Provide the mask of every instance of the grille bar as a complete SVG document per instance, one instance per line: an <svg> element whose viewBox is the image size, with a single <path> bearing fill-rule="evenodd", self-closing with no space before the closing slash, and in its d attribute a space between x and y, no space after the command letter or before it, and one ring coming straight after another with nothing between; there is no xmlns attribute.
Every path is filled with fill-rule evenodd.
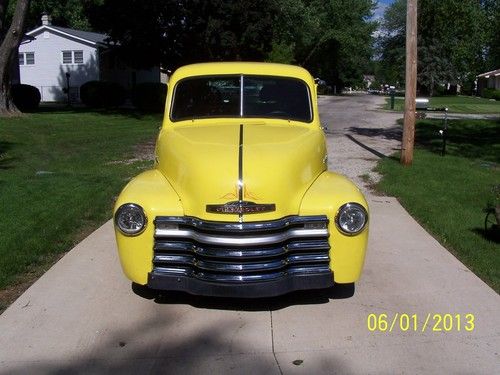
<svg viewBox="0 0 500 375"><path fill-rule="evenodd" d="M162 228L171 225L176 225L195 228L200 231L207 232L215 231L216 232L229 232L242 233L242 231L246 233L253 232L268 232L278 230L282 230L285 228L295 226L303 226L305 223L310 224L323 224L328 223L328 218L324 215L316 216L290 216L275 220L260 222L248 222L244 223L228 222L221 222L207 221L192 217L160 216L154 219L155 228Z"/></svg>
<svg viewBox="0 0 500 375"><path fill-rule="evenodd" d="M157 229L155 231L155 237L160 238L164 237L171 238L189 239L206 244L224 246L247 246L267 245L279 243L293 238L308 237L324 237L329 234L327 229L290 229L284 232L270 234L266 234L250 236L245 235L241 236L222 236L218 234L207 234L198 232L195 230L169 229Z"/></svg>
<svg viewBox="0 0 500 375"><path fill-rule="evenodd" d="M329 258L327 254L321 254L293 255L285 259L284 258L265 262L232 263L228 262L197 260L195 256L183 255L155 255L154 260L154 264L160 267L162 264L171 265L180 265L195 266L200 269L219 272L236 272L234 273L261 271L266 271L284 268L288 265L291 265L299 263L307 263L328 262Z"/></svg>
<svg viewBox="0 0 500 375"><path fill-rule="evenodd" d="M327 240L320 240L308 241L300 240L290 242L284 246L261 248L253 248L245 247L245 249L237 248L228 248L206 247L189 242L163 242L157 241L154 246L155 254L160 253L193 253L201 257L233 259L243 259L266 258L278 256L282 256L288 253L304 251L328 251L330 247Z"/></svg>

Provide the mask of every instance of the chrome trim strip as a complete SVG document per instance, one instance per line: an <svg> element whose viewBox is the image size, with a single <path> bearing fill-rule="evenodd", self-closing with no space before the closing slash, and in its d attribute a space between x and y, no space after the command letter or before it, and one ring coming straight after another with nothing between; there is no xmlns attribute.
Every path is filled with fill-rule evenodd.
<svg viewBox="0 0 500 375"><path fill-rule="evenodd" d="M185 265L193 265L195 264L195 260L193 256L185 255L155 255L152 262L157 263L159 262L164 263L176 264Z"/></svg>
<svg viewBox="0 0 500 375"><path fill-rule="evenodd" d="M161 229L155 228L155 237L159 238L166 237L184 239L191 239L201 243L226 246L244 246L267 245L279 243L293 238L308 237L324 237L328 236L328 229L290 229L285 232L270 234L266 234L250 236L225 236L217 234L213 234L201 233L191 229Z"/></svg>
<svg viewBox="0 0 500 375"><path fill-rule="evenodd" d="M238 159L238 200L240 205L242 204L243 200L243 143L243 124L240 124L239 132L239 136ZM239 213L239 222L241 223L243 220L243 213ZM241 87L242 93L241 97L243 97L243 83ZM242 109L243 104L241 104ZM243 80L243 76L241 79Z"/></svg>
<svg viewBox="0 0 500 375"><path fill-rule="evenodd" d="M272 248L247 248L243 249L219 248L207 248L195 245L188 242L183 242L157 241L154 246L155 254L161 255L165 252L170 253L192 253L198 256L210 258L217 258L225 260L236 259L240 259L244 260L251 259L268 258L282 256L289 253L297 253L315 251L329 251L330 247L327 240L316 240L314 241L297 241L291 242L284 246Z"/></svg>
<svg viewBox="0 0 500 375"><path fill-rule="evenodd" d="M243 104L244 106L243 94L244 96L244 76L242 75L240 75L240 117L243 117L244 113Z"/></svg>
<svg viewBox="0 0 500 375"><path fill-rule="evenodd" d="M326 239L321 241L317 240L309 241L300 241L292 242L288 243L287 248L288 252L303 251L308 251L312 250L316 251L321 250L329 251L330 250L330 246L328 240L327 241Z"/></svg>
<svg viewBox="0 0 500 375"><path fill-rule="evenodd" d="M270 271L283 268L289 265L308 263L324 263L329 262L329 258L328 254L307 254L305 255L294 255L287 258L269 261L261 262L235 263L229 263L217 261L195 260L194 256L176 255L156 255L153 260L156 266L159 263L166 263L170 266L182 265L187 266L194 266L199 269L216 272L259 272Z"/></svg>
<svg viewBox="0 0 500 375"><path fill-rule="evenodd" d="M284 260L276 260L272 261L263 263L247 263L243 264L239 263L220 263L214 262L200 261L196 262L196 267L202 270L208 271L219 272L237 272L235 273L252 272L271 271L281 269L287 266L287 262Z"/></svg>

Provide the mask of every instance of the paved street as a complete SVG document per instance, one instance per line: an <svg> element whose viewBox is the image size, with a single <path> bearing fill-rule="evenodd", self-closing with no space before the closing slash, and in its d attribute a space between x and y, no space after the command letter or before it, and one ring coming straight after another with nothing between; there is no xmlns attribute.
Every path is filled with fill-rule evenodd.
<svg viewBox="0 0 500 375"><path fill-rule="evenodd" d="M400 148L401 128L396 122L403 114L379 110L385 102L385 97L370 95L358 95L354 96L329 97L323 96L319 98L319 105L322 124L327 127L327 134L329 165L329 169L347 176L363 189L366 194L370 190L364 187L366 182L360 176L369 174L372 181L376 181L380 178L375 172L371 171L381 157L388 156Z"/></svg>
<svg viewBox="0 0 500 375"><path fill-rule="evenodd" d="M319 292L298 293L271 300L235 300L202 298L179 294L136 294L123 276L118 262L111 221L105 224L71 251L0 316L0 374L62 374L66 373L175 374L485 374L500 373L500 297L423 230L404 210L394 198L368 195L371 212L370 242L364 272L353 297L345 298L343 289L331 294ZM382 99L374 96L320 98L320 105L323 123L328 124L329 162L332 169L344 173L359 182L358 175L368 173L379 157L390 154L398 146L396 121L399 115L377 111ZM367 320L370 314L387 314L389 326L394 321L392 332L367 329ZM448 332L433 314L452 314L453 323ZM415 315L409 327L400 327L401 314ZM468 331L472 326L466 314L474 314L474 329Z"/></svg>

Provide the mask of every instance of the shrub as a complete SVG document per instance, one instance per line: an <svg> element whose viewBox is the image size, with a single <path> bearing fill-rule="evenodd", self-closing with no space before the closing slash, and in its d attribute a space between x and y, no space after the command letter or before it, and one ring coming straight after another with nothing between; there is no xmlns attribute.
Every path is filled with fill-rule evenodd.
<svg viewBox="0 0 500 375"><path fill-rule="evenodd" d="M482 96L487 99L491 99L500 100L500 90L498 90L491 88L484 88L483 91Z"/></svg>
<svg viewBox="0 0 500 375"><path fill-rule="evenodd" d="M149 82L137 84L134 88L132 92L132 102L134 106L143 111L152 112L162 112L164 109L166 99L167 89L167 85L162 83L156 82Z"/></svg>
<svg viewBox="0 0 500 375"><path fill-rule="evenodd" d="M12 99L14 103L19 110L23 112L30 112L34 111L38 108L41 98L40 91L35 87L30 85L22 84L16 84L11 86L11 91Z"/></svg>
<svg viewBox="0 0 500 375"><path fill-rule="evenodd" d="M126 96L126 90L119 84L114 82L98 81L88 81L80 87L80 98L83 103L89 107L99 108L103 108L115 107L123 104Z"/></svg>

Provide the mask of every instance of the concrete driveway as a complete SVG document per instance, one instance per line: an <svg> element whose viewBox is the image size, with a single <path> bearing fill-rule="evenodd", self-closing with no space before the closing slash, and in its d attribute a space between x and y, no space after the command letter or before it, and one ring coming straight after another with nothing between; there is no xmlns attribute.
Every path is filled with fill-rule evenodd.
<svg viewBox="0 0 500 375"><path fill-rule="evenodd" d="M111 222L105 224L66 255L0 316L0 374L126 373L199 374L215 373L254 374L439 374L500 374L500 297L443 248L416 223L393 198L370 195L371 231L365 270L352 298L344 298L350 290L298 293L271 300L231 300L202 298L179 294L156 295L132 290L130 283L122 276L117 257ZM329 124L330 161L333 168L357 178L359 171L366 174L379 156L398 146L393 136L395 115L374 110L381 98L362 96L351 98L321 98L322 119ZM388 326L394 324L391 331L371 330L366 321L387 313ZM450 313L446 326L438 318ZM361 168L350 159L358 159L365 167ZM409 314L409 327L403 314ZM469 321L474 314L474 329Z"/></svg>

